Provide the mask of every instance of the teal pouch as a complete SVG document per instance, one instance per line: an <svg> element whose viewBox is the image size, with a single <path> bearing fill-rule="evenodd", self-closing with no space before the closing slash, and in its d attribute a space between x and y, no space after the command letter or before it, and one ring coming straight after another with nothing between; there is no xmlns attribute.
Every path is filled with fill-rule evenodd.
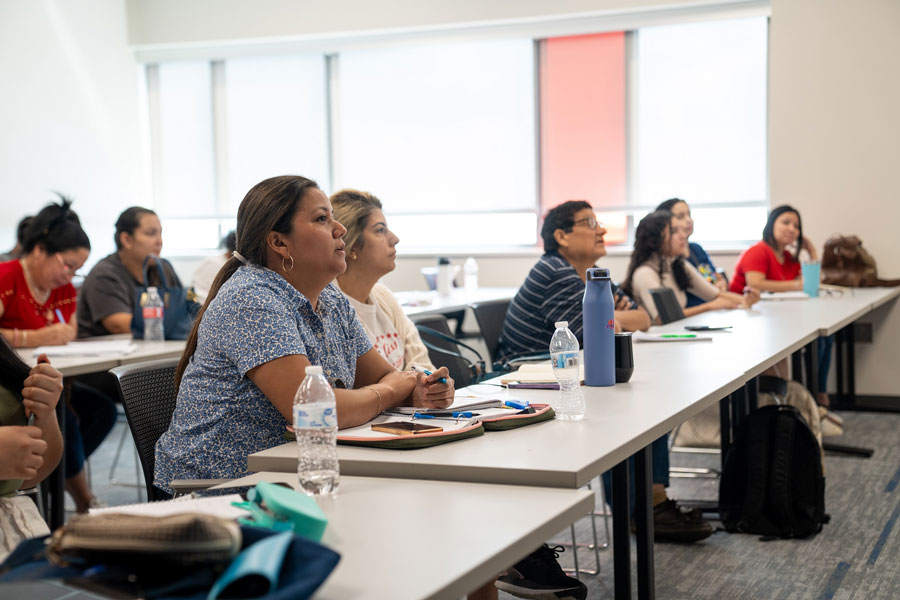
<svg viewBox="0 0 900 600"><path fill-rule="evenodd" d="M248 547L235 557L225 572L218 578L207 596L207 600L215 600L227 588L227 596L244 598L265 596L278 588L278 580L285 554L293 539L293 532L287 531L260 540Z"/></svg>
<svg viewBox="0 0 900 600"><path fill-rule="evenodd" d="M267 482L260 482L247 493L248 502L234 504L251 512L251 516L239 519L240 524L267 528L279 531L290 531L302 537L317 542L321 540L327 525L327 518L313 497L307 495L284 486Z"/></svg>

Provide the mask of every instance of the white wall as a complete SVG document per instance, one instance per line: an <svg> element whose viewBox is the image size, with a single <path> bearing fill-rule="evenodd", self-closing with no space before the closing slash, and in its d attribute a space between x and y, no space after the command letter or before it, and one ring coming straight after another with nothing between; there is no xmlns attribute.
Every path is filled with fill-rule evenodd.
<svg viewBox="0 0 900 600"><path fill-rule="evenodd" d="M804 232L820 246L833 232L856 233L876 258L882 275L900 278L900 244L897 231L900 224L900 72L900 2L893 0L773 0L770 47L770 190L772 205L790 203L802 213ZM897 368L900 344L900 303L894 303L873 314L875 344L857 345L857 385L859 393L879 395L900 395L900 373Z"/></svg>
<svg viewBox="0 0 900 600"><path fill-rule="evenodd" d="M4 251L13 245L15 224L22 215L36 213L52 198L51 190L58 190L75 197L75 206L93 243L90 265L113 247L113 221L122 208L147 201L142 170L138 103L137 68L127 43L124 0L0 0L0 155L0 246Z"/></svg>

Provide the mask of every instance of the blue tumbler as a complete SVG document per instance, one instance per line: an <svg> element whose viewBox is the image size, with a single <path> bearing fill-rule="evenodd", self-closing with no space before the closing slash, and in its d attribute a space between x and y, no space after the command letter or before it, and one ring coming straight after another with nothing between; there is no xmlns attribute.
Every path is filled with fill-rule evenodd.
<svg viewBox="0 0 900 600"><path fill-rule="evenodd" d="M615 338L614 303L609 270L601 268L589 268L586 273L586 285L583 303L583 335L585 386L611 386L615 384Z"/></svg>

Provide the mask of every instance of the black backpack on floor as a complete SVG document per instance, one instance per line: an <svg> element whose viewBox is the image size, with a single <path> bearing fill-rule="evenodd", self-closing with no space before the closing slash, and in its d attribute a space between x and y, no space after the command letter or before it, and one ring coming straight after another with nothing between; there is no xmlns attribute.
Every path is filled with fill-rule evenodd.
<svg viewBox="0 0 900 600"><path fill-rule="evenodd" d="M825 512L824 500L825 482L822 468L820 447L814 435L795 407L783 405L771 405L757 409L742 423L728 452L720 483L719 500L722 521L727 531L758 534L767 537L800 538L816 534L829 519Z"/></svg>

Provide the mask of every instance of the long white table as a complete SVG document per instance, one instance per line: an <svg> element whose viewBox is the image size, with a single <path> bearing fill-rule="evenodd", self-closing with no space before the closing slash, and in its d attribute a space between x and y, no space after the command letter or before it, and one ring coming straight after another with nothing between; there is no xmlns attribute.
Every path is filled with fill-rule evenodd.
<svg viewBox="0 0 900 600"><path fill-rule="evenodd" d="M338 498L318 500L329 521L322 543L340 553L342 557L336 568L314 597L323 600L370 600L394 598L413 599L458 598L493 580L499 572L512 565L570 524L593 509L593 494L587 491L401 479L350 477L342 474ZM227 486L256 485L260 480L285 482L297 488L296 465L293 473L260 473L231 482Z"/></svg>
<svg viewBox="0 0 900 600"><path fill-rule="evenodd" d="M462 442L408 452L342 447L338 451L343 473L374 476L458 481L510 483L534 486L577 487L643 449L667 431L740 388L761 372L820 337L842 328L898 294L899 290L856 290L843 296L779 302L773 301L760 302L750 310L709 312L653 330L682 332L686 324L728 324L734 328L726 332L710 332L713 342L659 343L635 344L635 372L630 383L608 388L583 388L588 404L585 420L574 423L553 421L507 432L494 432ZM292 470L296 468L296 449L291 443L248 456L250 470ZM498 391L500 397L519 397L544 403L552 392L533 390ZM649 557L650 597L652 593L652 547L648 558L645 550L645 562Z"/></svg>
<svg viewBox="0 0 900 600"><path fill-rule="evenodd" d="M65 376L73 376L107 371L115 367L133 363L166 358L177 358L183 354L185 342L178 340L168 340L161 342L148 342L141 340L135 340L136 350L128 354L118 355L83 356L73 357L50 357L51 364ZM18 354L26 364L33 365L37 363L33 348L17 349Z"/></svg>
<svg viewBox="0 0 900 600"><path fill-rule="evenodd" d="M470 305L482 302L505 299L513 299L519 288L491 287L480 287L473 290L466 290L462 288L453 288L449 295L443 296L434 291L406 291L394 292L394 296L398 299L406 316L425 314L458 312L465 309Z"/></svg>

